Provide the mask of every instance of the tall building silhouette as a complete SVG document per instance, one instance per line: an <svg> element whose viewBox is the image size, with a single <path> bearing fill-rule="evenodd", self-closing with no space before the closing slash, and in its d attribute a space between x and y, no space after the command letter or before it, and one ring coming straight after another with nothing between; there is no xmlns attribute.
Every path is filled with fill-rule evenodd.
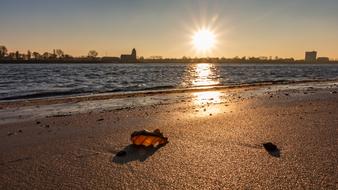
<svg viewBox="0 0 338 190"><path fill-rule="evenodd" d="M315 62L317 58L317 52L315 51L311 51L309 52L305 52L305 61L308 62Z"/></svg>
<svg viewBox="0 0 338 190"><path fill-rule="evenodd" d="M132 52L131 54L122 54L121 57L120 61L123 63L136 63L137 61L137 55L135 47L134 49L133 47Z"/></svg>

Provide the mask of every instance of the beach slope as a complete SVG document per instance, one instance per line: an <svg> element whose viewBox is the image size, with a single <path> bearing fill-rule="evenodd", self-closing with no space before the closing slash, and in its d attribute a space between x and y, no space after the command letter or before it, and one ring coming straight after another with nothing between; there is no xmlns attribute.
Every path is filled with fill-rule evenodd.
<svg viewBox="0 0 338 190"><path fill-rule="evenodd" d="M177 93L152 96L131 97L117 100L121 102L135 102L130 106L115 108L94 109L80 112L70 112L59 114L54 112L41 116L39 110L44 106L37 103L31 111L40 117L30 117L20 116L8 120L10 112L19 113L25 106L17 103L3 104L1 110L3 114L7 113L8 118L2 118L0 126L0 189L336 189L338 176L337 146L338 128L338 103L337 84L308 84L300 87L284 86L269 86L211 91ZM145 129L152 130L159 128L170 141L164 146L156 148L138 148L130 145L130 135L133 131ZM269 141L278 146L279 151L269 152L261 145ZM107 104L106 100L96 100L89 104L101 108ZM60 105L48 105L55 109Z"/></svg>

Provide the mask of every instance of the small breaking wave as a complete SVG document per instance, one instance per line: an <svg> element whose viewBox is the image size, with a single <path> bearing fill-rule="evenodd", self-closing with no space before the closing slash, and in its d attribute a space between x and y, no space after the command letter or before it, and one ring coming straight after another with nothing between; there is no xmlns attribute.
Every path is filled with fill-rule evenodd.
<svg viewBox="0 0 338 190"><path fill-rule="evenodd" d="M11 96L0 99L0 101L8 101L17 100L49 98L58 97L58 98L77 97L84 96L88 97L103 96L110 96L111 98L118 97L145 95L157 94L164 93L173 93L194 92L203 91L218 90L235 88L254 87L274 85L303 84L317 82L333 82L338 81L338 79L317 79L315 80L286 80L266 81L251 83L236 84L226 85L199 86L187 88L182 87L166 86L161 86L150 88L129 89L129 90L118 89L111 91L88 91L80 90L58 91L52 91L37 93L30 94L19 96Z"/></svg>

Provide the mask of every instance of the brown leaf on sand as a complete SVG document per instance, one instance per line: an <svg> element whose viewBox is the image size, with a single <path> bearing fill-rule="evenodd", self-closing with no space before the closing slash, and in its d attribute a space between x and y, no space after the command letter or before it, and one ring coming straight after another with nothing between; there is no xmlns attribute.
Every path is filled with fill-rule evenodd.
<svg viewBox="0 0 338 190"><path fill-rule="evenodd" d="M168 141L167 137L164 137L162 133L161 133L159 129L157 129L152 132L147 130L136 131L131 134L131 140L134 145L141 145L147 147L151 146L156 147L160 145L164 145L164 144L168 143Z"/></svg>

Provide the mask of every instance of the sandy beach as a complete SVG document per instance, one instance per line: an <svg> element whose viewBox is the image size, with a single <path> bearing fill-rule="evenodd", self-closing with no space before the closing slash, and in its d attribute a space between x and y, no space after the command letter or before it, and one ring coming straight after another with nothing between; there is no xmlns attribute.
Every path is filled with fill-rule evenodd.
<svg viewBox="0 0 338 190"><path fill-rule="evenodd" d="M145 94L136 96L88 99L67 98L56 100L13 101L0 103L0 189L337 189L338 181L338 144L338 82L322 82L290 85L278 85L210 90L202 90L191 92ZM131 146L130 135L133 131L145 129L152 130L159 128L168 137L169 143L159 148L142 148ZM280 150L279 154L270 154L261 145L267 142L273 142ZM126 151L126 155L120 157L115 155L121 151Z"/></svg>

